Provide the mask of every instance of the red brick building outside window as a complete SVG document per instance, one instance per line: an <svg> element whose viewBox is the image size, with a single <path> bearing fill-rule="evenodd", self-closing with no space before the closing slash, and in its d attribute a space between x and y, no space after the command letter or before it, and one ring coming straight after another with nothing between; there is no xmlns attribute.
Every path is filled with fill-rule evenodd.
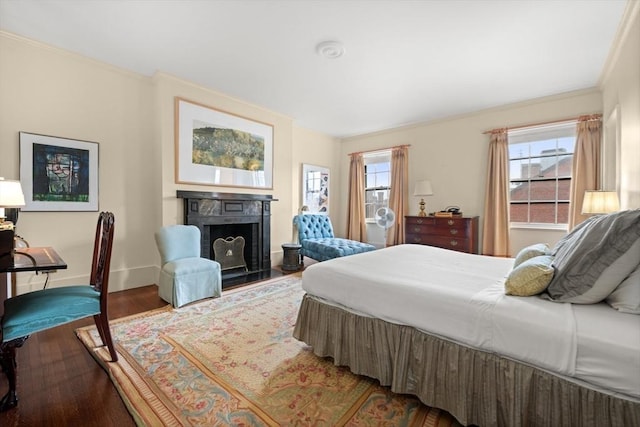
<svg viewBox="0 0 640 427"><path fill-rule="evenodd" d="M510 223L529 224L568 224L568 212L572 171L572 162L575 139L575 135L565 135L569 132L574 134L575 124L562 129L558 138L547 138L530 141L513 143L509 134L510 178ZM518 136L512 139L518 140Z"/></svg>

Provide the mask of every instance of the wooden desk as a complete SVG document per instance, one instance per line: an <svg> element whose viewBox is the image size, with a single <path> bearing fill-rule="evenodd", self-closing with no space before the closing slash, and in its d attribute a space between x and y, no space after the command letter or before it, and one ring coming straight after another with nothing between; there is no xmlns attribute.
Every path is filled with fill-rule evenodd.
<svg viewBox="0 0 640 427"><path fill-rule="evenodd" d="M27 248L18 248L14 256L14 265L0 271L0 317L4 312L4 300L15 295L15 289L14 280L9 280L8 276L18 272L41 271L49 271L62 269L66 269L67 265L52 247L31 247ZM11 289L8 288L11 284Z"/></svg>

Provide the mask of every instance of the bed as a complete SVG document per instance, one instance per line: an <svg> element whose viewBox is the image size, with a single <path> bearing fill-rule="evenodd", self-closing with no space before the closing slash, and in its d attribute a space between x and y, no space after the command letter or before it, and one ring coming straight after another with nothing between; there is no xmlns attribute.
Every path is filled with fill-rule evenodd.
<svg viewBox="0 0 640 427"><path fill-rule="evenodd" d="M636 300L640 295L640 211L587 220L552 249L536 247L533 255L520 254L514 259L483 256L418 245L401 245L310 265L303 273L302 285L305 293L293 335L311 346L316 356L331 357L336 365L348 366L355 373L375 378L395 392L417 395L425 404L447 410L463 424L517 426L527 425L624 426L640 425L640 305ZM545 282L528 296L516 296L519 270L537 262L547 263ZM589 279L584 276L593 276L596 285L575 291ZM615 297L620 288L625 292L623 300ZM533 281L523 281L525 290ZM581 285L566 285L577 279ZM614 255L602 254L614 250Z"/></svg>

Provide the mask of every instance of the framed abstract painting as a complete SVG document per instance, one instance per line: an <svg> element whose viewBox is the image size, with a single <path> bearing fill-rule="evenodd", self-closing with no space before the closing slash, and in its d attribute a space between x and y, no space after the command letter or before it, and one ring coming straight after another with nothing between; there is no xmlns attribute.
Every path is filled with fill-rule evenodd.
<svg viewBox="0 0 640 427"><path fill-rule="evenodd" d="M98 181L99 173L98 169L99 143L24 132L20 132L20 179L23 189L26 205L20 210L27 211L98 211Z"/></svg>

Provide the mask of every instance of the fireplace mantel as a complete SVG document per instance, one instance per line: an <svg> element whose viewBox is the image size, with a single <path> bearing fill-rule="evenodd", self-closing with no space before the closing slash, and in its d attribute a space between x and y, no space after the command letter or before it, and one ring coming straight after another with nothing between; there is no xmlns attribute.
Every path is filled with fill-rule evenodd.
<svg viewBox="0 0 640 427"><path fill-rule="evenodd" d="M215 260L213 244L216 238L240 235L244 237L247 242L244 253L248 270L227 272L223 271L223 286L226 278L257 273L269 272L271 268L270 249L270 203L278 200L269 195L187 191L179 190L176 197L184 199L184 224L197 226L201 232L201 256L206 258Z"/></svg>
<svg viewBox="0 0 640 427"><path fill-rule="evenodd" d="M277 199L273 199L272 195L249 194L237 193L204 192L194 191L189 191L177 190L177 197L185 199L189 198L194 199L202 199L225 200L255 200L271 202L272 201L277 201Z"/></svg>

